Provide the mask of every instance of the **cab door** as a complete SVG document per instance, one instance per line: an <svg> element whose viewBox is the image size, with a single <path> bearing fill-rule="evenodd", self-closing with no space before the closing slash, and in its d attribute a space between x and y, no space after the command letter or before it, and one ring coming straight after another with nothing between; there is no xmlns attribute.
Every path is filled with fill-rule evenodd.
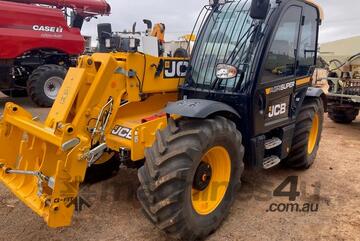
<svg viewBox="0 0 360 241"><path fill-rule="evenodd" d="M303 18L302 14L303 8L300 4L298 5L290 5L284 8L279 16L278 21L271 36L266 40L270 43L262 63L262 69L259 76L253 106L253 116L255 125L254 132L255 135L262 134L291 121L294 114L291 110L293 105L296 83L296 75L298 64L298 51L300 34Z"/></svg>

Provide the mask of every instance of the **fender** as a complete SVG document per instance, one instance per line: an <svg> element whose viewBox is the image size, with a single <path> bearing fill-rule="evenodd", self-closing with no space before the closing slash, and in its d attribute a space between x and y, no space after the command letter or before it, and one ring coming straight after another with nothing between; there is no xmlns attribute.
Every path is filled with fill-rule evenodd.
<svg viewBox="0 0 360 241"><path fill-rule="evenodd" d="M184 117L195 118L206 118L218 112L234 114L239 120L240 116L235 109L228 105L220 102L202 99L186 99L179 101L170 103L166 106L165 111L168 114L174 114L179 115Z"/></svg>
<svg viewBox="0 0 360 241"><path fill-rule="evenodd" d="M314 87L309 87L306 94L307 97L321 97L321 95L325 95L324 91L322 89Z"/></svg>
<svg viewBox="0 0 360 241"><path fill-rule="evenodd" d="M313 87L309 87L306 93L306 97L321 98L323 102L325 112L327 112L327 98L325 92L320 88Z"/></svg>

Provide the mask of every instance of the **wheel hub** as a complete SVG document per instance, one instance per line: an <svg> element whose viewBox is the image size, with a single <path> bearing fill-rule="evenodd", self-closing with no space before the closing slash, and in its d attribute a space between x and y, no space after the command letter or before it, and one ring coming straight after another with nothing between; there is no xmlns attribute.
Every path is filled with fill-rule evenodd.
<svg viewBox="0 0 360 241"><path fill-rule="evenodd" d="M63 81L63 79L59 77L55 76L54 76L46 80L46 81L44 85L44 92L47 97L53 100L55 100L60 89Z"/></svg>
<svg viewBox="0 0 360 241"><path fill-rule="evenodd" d="M212 170L211 166L207 163L203 162L201 162L198 168L197 168L193 182L193 188L196 190L201 191L205 190L208 186L210 182L212 174Z"/></svg>
<svg viewBox="0 0 360 241"><path fill-rule="evenodd" d="M231 175L231 160L228 151L224 147L220 146L214 146L207 151L202 157L199 165L196 170L193 180L191 195L192 205L196 213L200 215L208 215L214 211L223 200L229 184Z"/></svg>

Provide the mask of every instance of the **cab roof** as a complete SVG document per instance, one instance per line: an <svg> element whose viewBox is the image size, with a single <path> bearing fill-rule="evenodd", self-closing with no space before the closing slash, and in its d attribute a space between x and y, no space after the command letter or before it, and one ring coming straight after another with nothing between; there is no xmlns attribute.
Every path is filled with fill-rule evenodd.
<svg viewBox="0 0 360 241"><path fill-rule="evenodd" d="M317 8L319 11L321 21L325 20L324 19L324 12L322 7L316 2L314 1L316 0L305 0L305 2Z"/></svg>

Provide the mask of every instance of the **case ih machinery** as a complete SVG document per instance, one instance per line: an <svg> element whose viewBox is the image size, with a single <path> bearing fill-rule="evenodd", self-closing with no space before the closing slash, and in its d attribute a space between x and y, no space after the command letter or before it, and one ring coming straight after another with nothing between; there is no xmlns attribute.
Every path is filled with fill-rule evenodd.
<svg viewBox="0 0 360 241"><path fill-rule="evenodd" d="M92 0L88 1L80 0L10 0L0 2L0 91L9 96L16 97L29 95L32 100L38 105L44 107L50 107L54 101L69 67L76 66L77 57L84 52L85 46L85 41L80 32L83 24L84 20L89 20L97 15L106 15L110 13L110 6L103 0Z"/></svg>
<svg viewBox="0 0 360 241"><path fill-rule="evenodd" d="M331 70L329 74L328 82L330 87L327 95L328 101L328 107L329 117L335 122L344 124L348 124L355 120L359 114L360 106L360 52L347 60L343 63L338 60L333 60L329 62L333 63L337 63L337 67Z"/></svg>
<svg viewBox="0 0 360 241"><path fill-rule="evenodd" d="M129 52L97 53L91 56L81 56L76 68L70 68L56 100L45 122L35 121L30 113L14 103L7 103L0 124L0 146L5 147L0 150L0 180L51 227L69 226L75 206L70 204L78 195L80 183L84 181L87 173L102 175L118 168L119 160L125 165L139 164L138 176L141 184L138 190L138 197L148 218L158 227L169 235L182 240L202 239L216 230L228 213L238 190L244 166L268 169L279 164L292 168L307 169L314 163L321 138L324 109L323 103L324 93L319 89L310 87L312 70L316 60L318 31L322 16L320 7L311 1L293 0L271 1L261 0L228 2L214 1L204 8L198 22L201 26L189 61L180 58L156 57L137 51L136 41L129 44ZM282 71L272 72L278 66L283 66Z"/></svg>

